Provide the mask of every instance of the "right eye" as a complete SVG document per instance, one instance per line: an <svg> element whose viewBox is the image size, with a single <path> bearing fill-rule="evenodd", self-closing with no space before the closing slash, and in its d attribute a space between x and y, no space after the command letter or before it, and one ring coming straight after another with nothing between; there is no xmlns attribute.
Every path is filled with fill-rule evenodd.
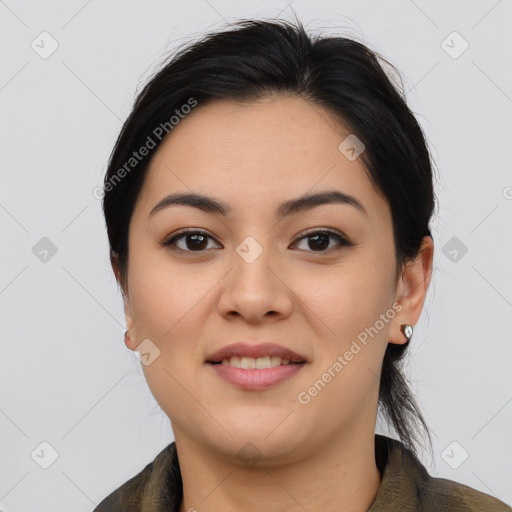
<svg viewBox="0 0 512 512"><path fill-rule="evenodd" d="M192 229L186 229L172 236L161 244L173 250L180 250L186 252L202 252L206 249L208 239L215 240L209 234L203 231ZM179 247L178 242L184 242Z"/></svg>

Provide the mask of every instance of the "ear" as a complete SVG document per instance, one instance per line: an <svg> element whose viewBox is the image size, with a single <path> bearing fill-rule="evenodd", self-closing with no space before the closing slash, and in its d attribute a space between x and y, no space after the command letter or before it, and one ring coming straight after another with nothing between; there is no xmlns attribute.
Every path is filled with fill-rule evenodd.
<svg viewBox="0 0 512 512"><path fill-rule="evenodd" d="M126 328L128 331L125 341L126 347L133 351L136 350L138 345L137 340L137 335L130 304L128 297L124 297L123 301L126 323Z"/></svg>
<svg viewBox="0 0 512 512"><path fill-rule="evenodd" d="M389 336L389 343L400 344L405 344L407 339L400 329L402 324L409 324L414 326L419 320L430 282L432 273L434 246L432 236L424 236L420 250L416 258L412 261L407 263L403 271L398 280L395 300L401 307L391 322L391 326Z"/></svg>
<svg viewBox="0 0 512 512"><path fill-rule="evenodd" d="M125 341L127 347L132 350L136 350L137 346L137 338L130 302L128 293L123 282L119 268L118 259L118 254L111 250L110 259L112 268L117 282L121 290L123 299L123 304L126 322L126 328L128 331Z"/></svg>

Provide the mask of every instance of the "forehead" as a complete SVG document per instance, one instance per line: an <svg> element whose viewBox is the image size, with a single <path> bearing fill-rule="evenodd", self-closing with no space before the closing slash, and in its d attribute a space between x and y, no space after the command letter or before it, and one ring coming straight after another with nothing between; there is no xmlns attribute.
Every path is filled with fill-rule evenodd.
<svg viewBox="0 0 512 512"><path fill-rule="evenodd" d="M249 103L218 100L196 108L177 125L162 143L153 157L138 203L147 214L160 199L171 192L198 192L224 199L240 209L252 208L255 198L269 207L274 203L318 190L335 189L358 197L370 214L380 217L388 207L385 200L371 183L360 159L350 161L339 149L340 144L351 132L327 109L301 98L277 96Z"/></svg>

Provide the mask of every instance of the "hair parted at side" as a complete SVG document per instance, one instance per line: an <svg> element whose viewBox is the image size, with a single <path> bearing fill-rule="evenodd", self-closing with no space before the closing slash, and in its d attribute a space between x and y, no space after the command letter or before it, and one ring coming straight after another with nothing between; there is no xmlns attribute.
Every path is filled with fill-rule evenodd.
<svg viewBox="0 0 512 512"><path fill-rule="evenodd" d="M291 22L279 20L241 20L220 31L211 33L177 51L154 75L136 97L133 109L123 125L110 157L104 180L103 206L110 247L110 258L123 293L127 290L128 238L130 220L152 157L172 127L171 117L180 118L189 111L216 99L250 102L277 94L298 96L325 108L364 143L365 150L360 157L370 180L388 201L392 215L397 277L407 263L418 255L423 238L431 235L429 225L435 206L432 163L425 137L396 82L383 68L384 63L400 78L399 72L384 58L364 44L351 38L310 36L299 21ZM404 345L388 343L383 362L379 393L379 408L404 444L417 454L416 444L421 445L417 427L421 427L432 446L429 430L409 387L402 365L409 342ZM132 154L142 147L147 147L146 156L135 161Z"/></svg>

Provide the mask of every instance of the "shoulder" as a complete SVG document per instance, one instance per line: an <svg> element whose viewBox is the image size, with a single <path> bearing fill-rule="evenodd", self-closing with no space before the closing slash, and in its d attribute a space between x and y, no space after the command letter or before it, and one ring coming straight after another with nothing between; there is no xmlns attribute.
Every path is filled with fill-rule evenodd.
<svg viewBox="0 0 512 512"><path fill-rule="evenodd" d="M175 454L175 443L173 442L167 446L150 462L138 473L113 491L101 501L92 512L138 512L143 509L143 504L147 504L149 500L155 499L154 494L155 489L161 489L162 482L166 475L169 463L171 463Z"/></svg>
<svg viewBox="0 0 512 512"><path fill-rule="evenodd" d="M512 512L512 508L503 502L494 497L463 484L448 479L432 477L414 453L397 440L377 435L376 441L377 453L384 466L384 477L381 482L382 490L376 504L383 504L381 508L375 506L375 511L395 510L387 507L396 505L397 501L401 504L403 510L418 510L424 512Z"/></svg>
<svg viewBox="0 0 512 512"><path fill-rule="evenodd" d="M473 512L512 512L512 508L496 498L465 485L448 479L430 477L418 484L418 490L420 502L424 503L426 512L434 511Z"/></svg>

